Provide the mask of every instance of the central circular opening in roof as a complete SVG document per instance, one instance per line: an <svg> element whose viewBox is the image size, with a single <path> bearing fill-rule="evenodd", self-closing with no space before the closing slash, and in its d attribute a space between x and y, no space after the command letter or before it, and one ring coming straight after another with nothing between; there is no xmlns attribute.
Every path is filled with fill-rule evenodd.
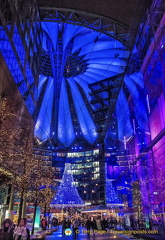
<svg viewBox="0 0 165 240"><path fill-rule="evenodd" d="M63 74L65 78L69 78L73 76L76 76L85 72L87 68L87 64L85 60L82 59L84 58L74 55L68 55L66 60L66 64L64 65L64 69ZM41 74L45 75L46 76L51 76L53 77L52 69L51 60L50 54L44 51L42 51L40 62L41 64ZM54 56L54 59L55 69L59 68L59 64L56 60L56 56ZM62 53L61 55L61 60L62 58Z"/></svg>
<svg viewBox="0 0 165 240"><path fill-rule="evenodd" d="M66 62L64 71L64 75L67 79L68 78L72 76L76 76L83 73L83 71L84 73L87 67L86 61L85 61L79 57L77 56L68 56Z"/></svg>

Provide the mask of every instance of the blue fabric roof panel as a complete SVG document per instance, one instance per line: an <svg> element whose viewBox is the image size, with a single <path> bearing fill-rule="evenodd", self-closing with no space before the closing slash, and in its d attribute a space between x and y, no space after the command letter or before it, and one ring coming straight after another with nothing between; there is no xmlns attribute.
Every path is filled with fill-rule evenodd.
<svg viewBox="0 0 165 240"><path fill-rule="evenodd" d="M130 112L128 104L128 102L124 93L122 89L121 89L119 93L118 98L116 105L116 113L118 125L118 135L119 139L124 140L124 138L125 136L127 140L130 136L134 135L133 134L133 129L130 120Z"/></svg>
<svg viewBox="0 0 165 240"><path fill-rule="evenodd" d="M84 137L89 143L93 144L95 141L97 137L96 127L89 113L81 95L76 84L74 80L70 78L68 81L69 82L72 94L72 98L74 102L74 105L76 110L77 116L79 120L80 126Z"/></svg>
<svg viewBox="0 0 165 240"><path fill-rule="evenodd" d="M90 64L97 64L101 65L103 64L107 64L115 66L124 66L122 67L126 66L127 62L125 60L118 58L110 58L112 57L107 58L101 57L103 58L93 58L88 60L87 63Z"/></svg>
<svg viewBox="0 0 165 240"><path fill-rule="evenodd" d="M47 32L49 36L52 41L55 51L57 46L58 30L58 24L56 24L53 22L42 22L41 25L42 23L42 28ZM44 49L47 50L47 47L45 46L46 42L46 38L45 40L44 38L43 45ZM45 36L43 37L45 38Z"/></svg>
<svg viewBox="0 0 165 240"><path fill-rule="evenodd" d="M80 81L84 81L90 84L96 82L96 79L92 77L84 75L85 74L82 74L77 76L82 80Z"/></svg>
<svg viewBox="0 0 165 240"><path fill-rule="evenodd" d="M125 67L117 66L112 65L114 64L109 65L111 64L103 64L105 65L101 64L89 64L88 67L89 69L93 69L102 70L103 68L104 72L106 71L108 75L108 72L113 72L117 73L117 74L125 72L124 71Z"/></svg>
<svg viewBox="0 0 165 240"><path fill-rule="evenodd" d="M79 56L85 55L91 52L91 53L93 52L104 51L110 49L125 49L125 46L124 48L123 44L116 40L110 41L100 41L98 40L97 42L93 42L88 44L81 48L81 50L79 54Z"/></svg>
<svg viewBox="0 0 165 240"><path fill-rule="evenodd" d="M142 130L144 130L146 125L147 125L147 111L143 101L140 99L141 93L140 95L139 90L137 86L136 82L139 84L143 87L143 80L141 73L137 73L129 76L125 76L124 81L126 85L130 92L133 99L134 105L134 110L135 116L139 126ZM134 78L136 81L135 83ZM139 81L138 79L139 77Z"/></svg>
<svg viewBox="0 0 165 240"><path fill-rule="evenodd" d="M90 90L88 86L89 86L87 82L86 81L82 81L82 80L79 76L75 76L77 77L74 77L74 79L82 88L83 89L85 94L86 94L87 99L90 101L91 97L89 93L90 93Z"/></svg>
<svg viewBox="0 0 165 240"><path fill-rule="evenodd" d="M107 57L116 58L128 58L130 53L129 50L121 49L113 49L111 50L102 50L95 52L88 53L84 56L84 60L93 59L93 58L95 59Z"/></svg>
<svg viewBox="0 0 165 240"><path fill-rule="evenodd" d="M134 82L136 82L143 90L144 86L144 81L142 72L135 72L134 74L130 75L130 78L134 80Z"/></svg>
<svg viewBox="0 0 165 240"><path fill-rule="evenodd" d="M43 99L42 103L35 127L34 131L35 135L40 141L41 142L43 142L49 138L50 132L50 128L52 116L52 107L53 103L54 89L53 80L50 76L48 82L46 89Z"/></svg>
<svg viewBox="0 0 165 240"><path fill-rule="evenodd" d="M63 40L63 50L65 50L65 48L66 48L68 44L74 36L83 30L85 29L83 27L70 24L64 24Z"/></svg>
<svg viewBox="0 0 165 240"><path fill-rule="evenodd" d="M39 77L38 90L38 95L37 93L38 97L39 98L43 85L47 79L47 77L43 75L40 75Z"/></svg>
<svg viewBox="0 0 165 240"><path fill-rule="evenodd" d="M133 98L135 98L137 101L139 97L139 94L135 83L131 79L127 74L124 78L124 82L131 93Z"/></svg>
<svg viewBox="0 0 165 240"><path fill-rule="evenodd" d="M69 147L72 142L74 141L75 137L74 129L73 127L71 115L70 110L68 97L66 88L65 79L63 78L62 82L60 98L59 104L59 108L58 125L58 136L59 140L63 143L65 147Z"/></svg>
<svg viewBox="0 0 165 240"><path fill-rule="evenodd" d="M96 40L96 39L99 35L101 33L97 32L91 32L89 33L84 35L78 36L77 35L74 39L73 49L72 47L72 53L73 53L80 49L84 46Z"/></svg>
<svg viewBox="0 0 165 240"><path fill-rule="evenodd" d="M117 73L115 72L101 69L89 68L86 72L85 74L92 73L96 75L99 75L100 76L100 80L102 80L109 77L115 76ZM121 73L123 72L122 70Z"/></svg>
<svg viewBox="0 0 165 240"><path fill-rule="evenodd" d="M95 78L95 82L98 81L99 81L105 78L106 77L96 73L90 69L83 74L83 75L88 76L94 78Z"/></svg>

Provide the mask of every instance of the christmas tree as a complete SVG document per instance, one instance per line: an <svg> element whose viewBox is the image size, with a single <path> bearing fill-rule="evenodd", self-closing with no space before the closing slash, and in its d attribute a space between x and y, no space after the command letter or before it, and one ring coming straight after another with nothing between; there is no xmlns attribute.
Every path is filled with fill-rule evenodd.
<svg viewBox="0 0 165 240"><path fill-rule="evenodd" d="M111 180L106 178L106 202L107 206L121 206L123 205L120 200L119 200L117 195L112 184L112 181Z"/></svg>
<svg viewBox="0 0 165 240"><path fill-rule="evenodd" d="M60 185L56 195L52 203L52 205L54 205L60 207L69 207L73 206L74 207L79 206L83 206L84 204L74 184L74 181L70 163L66 163L63 175L61 184Z"/></svg>
<svg viewBox="0 0 165 240"><path fill-rule="evenodd" d="M107 163L105 167L106 171L106 175L105 173L106 179L106 202L107 206L121 206L123 205L119 199L112 184L112 180L110 179L108 179Z"/></svg>

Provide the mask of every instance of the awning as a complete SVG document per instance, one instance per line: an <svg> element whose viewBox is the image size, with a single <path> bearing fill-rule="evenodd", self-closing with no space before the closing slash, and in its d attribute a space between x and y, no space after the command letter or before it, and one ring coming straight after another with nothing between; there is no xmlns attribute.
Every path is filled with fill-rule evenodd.
<svg viewBox="0 0 165 240"><path fill-rule="evenodd" d="M107 209L106 205L101 205L103 204L96 206L89 209L87 209L80 212L84 213L95 212L104 212L108 211L108 207Z"/></svg>

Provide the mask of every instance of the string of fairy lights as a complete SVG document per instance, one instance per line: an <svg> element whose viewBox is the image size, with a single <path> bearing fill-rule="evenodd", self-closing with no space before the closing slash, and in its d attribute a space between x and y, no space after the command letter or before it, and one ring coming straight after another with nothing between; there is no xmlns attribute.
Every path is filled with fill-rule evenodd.
<svg viewBox="0 0 165 240"><path fill-rule="evenodd" d="M11 195L13 192L17 197L21 198L21 193L23 193L22 197L26 196L27 201L33 200L37 200L38 205L45 208L45 202L47 209L50 204L53 197L54 193L52 186L55 185L53 181L53 168L50 166L43 169L42 165L43 165L42 155L37 155L33 153L33 126L29 124L22 128L23 122L21 115L21 122L19 122L20 115L15 111L13 105L7 106L8 102L6 98L2 100L0 118L1 116L0 141L0 176L7 176L2 183L0 187L7 188L12 185ZM14 124L12 118L13 116L16 118Z"/></svg>

